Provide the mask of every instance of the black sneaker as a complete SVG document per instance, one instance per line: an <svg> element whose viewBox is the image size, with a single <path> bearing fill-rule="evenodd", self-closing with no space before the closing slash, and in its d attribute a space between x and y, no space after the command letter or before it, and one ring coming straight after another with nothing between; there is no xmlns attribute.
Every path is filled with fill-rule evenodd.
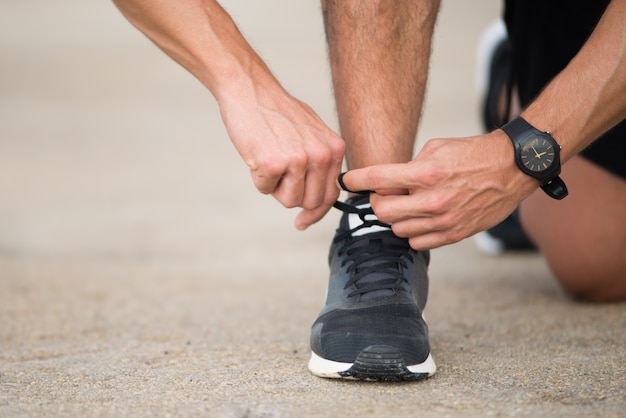
<svg viewBox="0 0 626 418"><path fill-rule="evenodd" d="M508 122L509 118L512 89L511 71L512 52L505 26L502 20L498 20L488 27L482 37L479 57L480 63L479 72L482 73L484 82L481 88L483 97L482 122L484 131L488 132L501 126ZM478 248L483 254L498 255L508 251L537 251L536 247L530 240L523 229L516 210L499 224L485 231L478 233L475 237L475 241Z"/></svg>
<svg viewBox="0 0 626 418"><path fill-rule="evenodd" d="M537 249L533 242L527 236L519 220L518 211L516 210L503 221L488 230L478 233L475 237L476 244L481 252L488 255L499 255L507 251L536 251Z"/></svg>
<svg viewBox="0 0 626 418"><path fill-rule="evenodd" d="M369 204L369 196L350 199L345 203L337 202L335 207L345 212L330 248L329 261L331 272L325 306L312 327L310 344L312 351L309 368L312 373L320 377L391 381L421 380L433 375L436 367L430 353L427 325L422 316L427 297L428 287L427 267L429 260L429 252L417 252L411 249L407 240L397 237L386 224L377 220Z"/></svg>
<svg viewBox="0 0 626 418"><path fill-rule="evenodd" d="M497 20L486 29L480 41L478 56L479 63L480 83L479 87L482 97L482 106L481 110L483 130L489 132L502 126L509 120L510 102L512 91L511 69L512 51L503 20Z"/></svg>

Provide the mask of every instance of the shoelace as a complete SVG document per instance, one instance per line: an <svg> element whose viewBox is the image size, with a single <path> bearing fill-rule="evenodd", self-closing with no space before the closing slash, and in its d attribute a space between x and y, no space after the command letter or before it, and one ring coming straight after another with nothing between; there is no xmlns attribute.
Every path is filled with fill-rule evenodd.
<svg viewBox="0 0 626 418"><path fill-rule="evenodd" d="M395 236L391 230L365 234L358 236L353 236L354 232L367 227L376 226L390 228L389 224L384 223L375 218L366 219L367 215L375 215L371 208L360 208L341 202L335 202L334 207L346 213L357 214L362 221L362 224L339 235L334 239L335 243L342 241L343 245L339 249L339 256L346 254L341 266L345 266L351 263L347 269L351 276L345 285L345 290L353 285L357 288L348 296L364 295L371 292L404 290L408 281L401 272L408 267L407 261L413 261L413 253L410 249L407 240Z"/></svg>

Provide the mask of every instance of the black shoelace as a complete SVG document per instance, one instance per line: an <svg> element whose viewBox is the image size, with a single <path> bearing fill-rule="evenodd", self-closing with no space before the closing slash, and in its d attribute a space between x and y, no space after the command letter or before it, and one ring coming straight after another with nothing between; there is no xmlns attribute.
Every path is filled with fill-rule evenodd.
<svg viewBox="0 0 626 418"><path fill-rule="evenodd" d="M408 240L397 237L390 229L390 225L384 223L372 216L367 219L368 215L375 215L370 207L360 208L341 202L335 202L334 207L346 213L357 214L362 221L361 225L337 235L334 240L335 243L342 242L338 255L343 258L342 266L349 265L347 270L350 274L350 278L345 285L346 289L354 285L356 289L350 293L349 297L375 292L371 295L389 295L398 290L405 290L408 282L401 271L409 266L406 262L412 262L414 253L410 249ZM389 231L374 232L356 236L352 235L358 230L374 226L389 227Z"/></svg>

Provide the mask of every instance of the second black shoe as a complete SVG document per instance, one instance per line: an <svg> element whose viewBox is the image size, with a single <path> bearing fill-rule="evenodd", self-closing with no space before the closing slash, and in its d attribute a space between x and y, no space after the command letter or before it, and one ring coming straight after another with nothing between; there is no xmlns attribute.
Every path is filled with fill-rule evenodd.
<svg viewBox="0 0 626 418"><path fill-rule="evenodd" d="M485 32L481 40L479 59L481 78L484 82L481 89L483 97L482 118L484 131L489 132L509 122L511 102L511 96L513 92L511 75L512 67L512 53L505 25L502 20L496 20ZM482 253L490 255L499 255L508 251L536 251L536 247L530 240L523 229L516 210L499 224L485 231L478 233L475 237L476 244Z"/></svg>
<svg viewBox="0 0 626 418"><path fill-rule="evenodd" d="M493 227L479 233L475 237L475 241L479 249L483 254L492 255L499 255L508 251L537 251L536 247L528 237L523 229L519 219L518 210L516 210L501 222Z"/></svg>
<svg viewBox="0 0 626 418"><path fill-rule="evenodd" d="M369 196L364 196L336 203L335 207L345 212L330 249L329 262L331 271L326 303L312 327L310 343L312 351L309 368L312 373L320 377L391 381L420 380L434 375L436 368L430 352L428 328L422 316L428 294L428 281L427 270L429 259L429 252L417 252L411 249L407 240L397 237L388 226L377 220L369 204Z"/></svg>

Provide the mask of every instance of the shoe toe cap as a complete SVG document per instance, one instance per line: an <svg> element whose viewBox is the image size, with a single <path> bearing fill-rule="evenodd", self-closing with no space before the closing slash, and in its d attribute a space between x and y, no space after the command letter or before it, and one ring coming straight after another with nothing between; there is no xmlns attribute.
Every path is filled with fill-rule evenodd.
<svg viewBox="0 0 626 418"><path fill-rule="evenodd" d="M320 356L331 361L353 363L364 348L375 345L384 345L394 347L401 353L407 365L418 364L426 360L430 352L427 327L417 307L413 305L384 305L375 307L352 310L342 310L338 309L321 316L312 327L311 340L311 349Z"/></svg>

